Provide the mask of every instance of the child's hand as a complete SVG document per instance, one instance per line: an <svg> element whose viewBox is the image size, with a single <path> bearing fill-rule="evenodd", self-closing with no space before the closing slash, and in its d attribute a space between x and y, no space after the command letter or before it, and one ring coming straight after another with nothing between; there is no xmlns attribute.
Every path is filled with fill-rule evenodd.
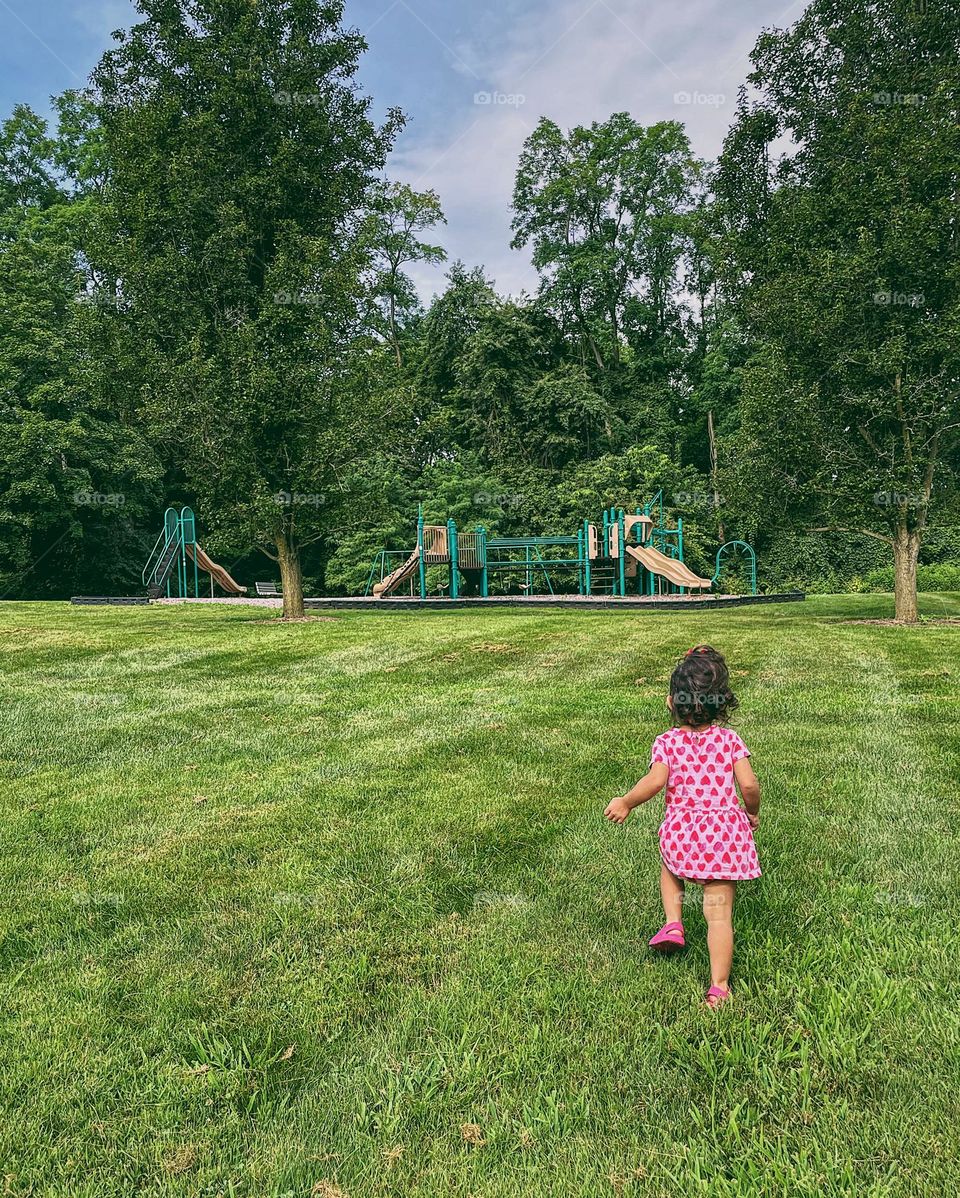
<svg viewBox="0 0 960 1198"><path fill-rule="evenodd" d="M621 824L625 822L630 813L631 808L627 803L624 797L617 797L612 800L605 809L604 814L608 820Z"/></svg>
<svg viewBox="0 0 960 1198"><path fill-rule="evenodd" d="M750 811L746 811L748 821L752 830L756 830L759 825L759 812L750 813Z"/></svg>

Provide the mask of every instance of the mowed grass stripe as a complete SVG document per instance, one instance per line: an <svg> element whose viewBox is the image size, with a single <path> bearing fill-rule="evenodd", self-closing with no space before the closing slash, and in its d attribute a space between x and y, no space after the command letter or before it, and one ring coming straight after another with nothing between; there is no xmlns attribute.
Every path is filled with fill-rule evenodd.
<svg viewBox="0 0 960 1198"><path fill-rule="evenodd" d="M12 1193L279 1194L413 1195L670 1194L923 1194L956 1188L955 853L956 747L943 743L944 707L956 693L956 629L937 625L909 631L841 622L885 614L877 597L845 597L784 609L664 616L492 614L365 616L286 627L236 610L71 611L54 605L4 607L3 672L4 813L0 870L11 901L0 946L8 1065L0 1077L7 1112L0 1145ZM707 1018L698 1005L707 979L701 920L691 906L692 949L683 960L651 961L642 947L657 922L655 803L620 830L601 821L602 803L644 769L651 738L664 727L663 690L675 656L700 639L727 651L744 704L739 721L765 785L762 882L741 892L735 1009ZM936 598L936 614L960 614L957 600Z"/></svg>

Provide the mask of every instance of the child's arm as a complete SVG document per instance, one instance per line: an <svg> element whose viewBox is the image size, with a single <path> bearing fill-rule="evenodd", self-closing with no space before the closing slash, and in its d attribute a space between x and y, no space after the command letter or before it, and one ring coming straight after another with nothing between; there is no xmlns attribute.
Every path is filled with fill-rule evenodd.
<svg viewBox="0 0 960 1198"><path fill-rule="evenodd" d="M760 790L759 783L748 758L744 757L734 762L734 772L736 781L751 827L756 828L759 822Z"/></svg>
<svg viewBox="0 0 960 1198"><path fill-rule="evenodd" d="M613 799L606 808L604 814L612 822L623 823L634 808L648 801L661 791L668 781L669 771L667 765L661 762L657 762L652 765L650 770L626 795Z"/></svg>

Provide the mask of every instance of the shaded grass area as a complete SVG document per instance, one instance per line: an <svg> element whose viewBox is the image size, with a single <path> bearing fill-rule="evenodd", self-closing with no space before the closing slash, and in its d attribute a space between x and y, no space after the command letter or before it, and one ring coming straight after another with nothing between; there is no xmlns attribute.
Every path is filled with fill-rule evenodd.
<svg viewBox="0 0 960 1198"><path fill-rule="evenodd" d="M0 1159L10 1195L488 1196L565 1195L920 1195L956 1192L960 1178L957 839L960 740L953 729L960 675L960 627L931 622L910 630L854 622L888 615L883 596L843 596L778 607L699 613L345 613L331 621L286 625L246 608L91 609L5 603L0 610L3 703L0 986L4 1054ZM710 1015L699 1004L709 979L701 916L691 901L687 955L651 960L644 943L659 924L655 802L618 830L599 818L604 802L645 770L651 739L666 726L662 698L675 657L704 639L727 653L743 706L737 720L765 789L759 844L765 877L740 889L734 1005ZM960 618L960 596L926 596L921 607L933 620Z"/></svg>

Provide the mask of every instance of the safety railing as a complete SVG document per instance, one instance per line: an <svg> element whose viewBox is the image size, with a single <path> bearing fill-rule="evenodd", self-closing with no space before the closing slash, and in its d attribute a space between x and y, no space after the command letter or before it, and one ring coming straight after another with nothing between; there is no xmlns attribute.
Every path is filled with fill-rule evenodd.
<svg viewBox="0 0 960 1198"><path fill-rule="evenodd" d="M479 532L466 532L457 534L458 563L461 570L478 570L483 568L484 564L483 537Z"/></svg>
<svg viewBox="0 0 960 1198"><path fill-rule="evenodd" d="M182 542L182 528L180 518L174 509L169 509L165 515L164 528L153 547L141 574L143 585L148 588L162 587L168 577L172 560L178 552Z"/></svg>
<svg viewBox="0 0 960 1198"><path fill-rule="evenodd" d="M450 545L448 529L444 526L424 525L423 530L423 559L426 564L444 564L450 560Z"/></svg>

